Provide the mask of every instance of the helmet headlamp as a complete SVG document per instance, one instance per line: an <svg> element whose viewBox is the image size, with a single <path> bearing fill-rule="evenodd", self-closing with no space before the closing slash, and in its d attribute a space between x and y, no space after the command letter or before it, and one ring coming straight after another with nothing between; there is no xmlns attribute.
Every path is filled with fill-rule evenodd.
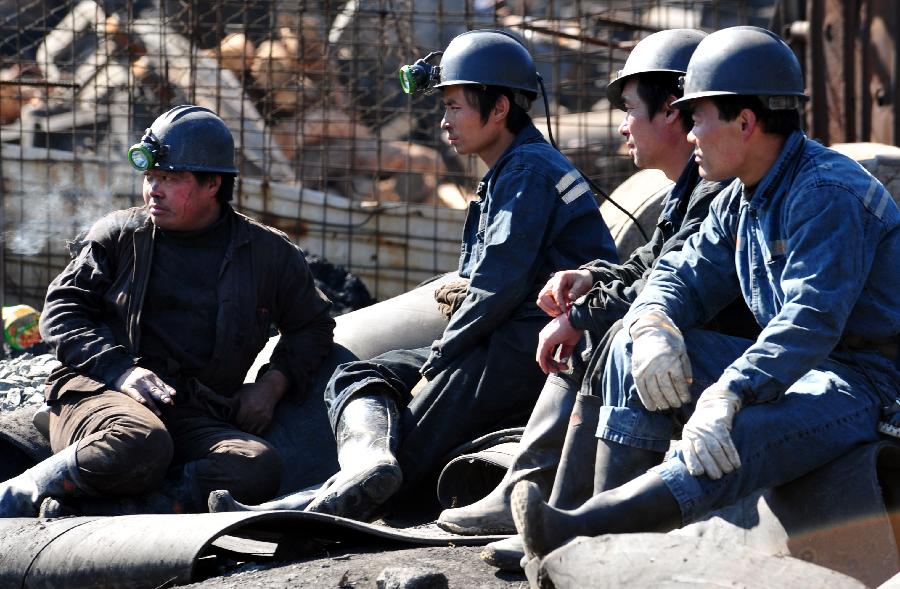
<svg viewBox="0 0 900 589"><path fill-rule="evenodd" d="M132 146L128 149L127 156L129 163L136 169L140 171L145 171L153 167L156 162L157 158L162 156L164 151L158 140L149 127L146 131L140 142Z"/></svg>
<svg viewBox="0 0 900 589"><path fill-rule="evenodd" d="M427 92L440 82L440 73L441 67L438 65L432 65L428 62L436 56L444 54L441 50L429 54L424 58L417 60L414 64L402 66L398 72L401 89L407 94L417 94Z"/></svg>

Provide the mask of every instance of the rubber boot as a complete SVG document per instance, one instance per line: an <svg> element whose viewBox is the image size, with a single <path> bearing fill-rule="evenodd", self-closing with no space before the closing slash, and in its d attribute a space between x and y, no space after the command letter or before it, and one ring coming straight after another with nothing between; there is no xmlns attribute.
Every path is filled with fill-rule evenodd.
<svg viewBox="0 0 900 589"><path fill-rule="evenodd" d="M542 558L552 551L578 536L595 536L612 533L665 532L676 528L682 522L679 505L660 476L655 473L647 472L619 487L596 495L579 508L569 511L558 509L545 503L538 488L530 482L524 481L515 486L512 497L512 508L517 530L523 541L526 559Z"/></svg>
<svg viewBox="0 0 900 589"><path fill-rule="evenodd" d="M211 492L208 498L208 509L210 513L223 512L246 511L293 510L303 510L315 499L317 495L328 483L328 482L287 494L275 499L256 505L250 505L239 502L226 490L218 490Z"/></svg>
<svg viewBox="0 0 900 589"><path fill-rule="evenodd" d="M188 463L174 474L167 477L165 482L160 490L130 497L47 497L40 506L40 517L51 518L74 516L109 516L143 514L170 514L195 513L205 510L205 506L197 495L197 491L192 483L193 463Z"/></svg>
<svg viewBox="0 0 900 589"><path fill-rule="evenodd" d="M77 467L76 458L77 444L72 444L13 478L0 483L0 517L37 517L42 500L50 496L76 496L85 494L87 487L81 481Z"/></svg>
<svg viewBox="0 0 900 589"><path fill-rule="evenodd" d="M595 436L603 398L577 393L568 423L565 439L561 446L561 455L549 499L549 504L561 508L571 508L582 504L592 496L594 481L594 468L597 440ZM505 571L522 571L521 563L524 552L522 541L518 534L508 538L487 544L480 554L481 559L490 565Z"/></svg>
<svg viewBox="0 0 900 589"><path fill-rule="evenodd" d="M557 378L548 380L537 401L519 443L518 452L499 485L486 496L467 506L443 510L436 523L439 527L454 533L466 535L493 534L511 534L515 532L510 505L511 490L519 480L529 480L535 482L548 498L559 461L568 422L575 402L575 392L563 384L567 381Z"/></svg>
<svg viewBox="0 0 900 589"><path fill-rule="evenodd" d="M644 473L652 467L661 463L665 454L601 439L597 439L593 486L593 495L621 486ZM550 503L556 507L565 508L573 508L577 505L555 505Z"/></svg>
<svg viewBox="0 0 900 589"><path fill-rule="evenodd" d="M364 521L372 519L379 508L386 501L398 490L402 482L402 473L396 457L397 448L399 444L399 416L395 402L387 394L362 394L351 398L344 407L338 421L335 433L340 471L330 478L305 509L309 511L329 514Z"/></svg>

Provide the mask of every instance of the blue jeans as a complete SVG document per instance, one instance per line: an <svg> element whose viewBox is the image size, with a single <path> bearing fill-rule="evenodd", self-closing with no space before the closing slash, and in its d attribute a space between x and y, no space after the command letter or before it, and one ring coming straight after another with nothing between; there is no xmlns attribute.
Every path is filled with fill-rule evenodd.
<svg viewBox="0 0 900 589"><path fill-rule="evenodd" d="M731 504L756 491L789 482L837 458L857 446L878 439L876 428L881 408L880 398L858 368L839 361L833 356L790 386L778 401L744 406L735 416L732 437L741 459L741 468L717 480L689 475L680 449L676 447L664 462L650 470L661 477L679 504L684 524L700 519L711 511ZM597 433L599 438L626 445L661 452L668 450L671 440L693 412L693 404L668 412L648 412L639 400L631 373L632 341L624 330L615 338L603 381L604 404ZM752 341L702 330L690 330L684 334L693 373L692 394L695 400Z"/></svg>

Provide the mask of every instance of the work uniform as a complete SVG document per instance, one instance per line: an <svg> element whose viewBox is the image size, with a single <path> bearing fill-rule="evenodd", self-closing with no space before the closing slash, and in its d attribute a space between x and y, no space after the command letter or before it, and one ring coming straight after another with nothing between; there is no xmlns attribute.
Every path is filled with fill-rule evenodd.
<svg viewBox="0 0 900 589"><path fill-rule="evenodd" d="M810 140L798 131L788 137L776 162L755 187L744 186L738 179L715 201L699 232L688 240L683 249L664 256L626 318L625 324L653 309L661 309L682 329L693 373L691 392L694 398L716 381L741 397L744 406L735 416L731 433L742 467L718 480L689 474L679 449L653 471L660 475L680 506L684 523L691 522L756 490L788 482L879 436L876 427L883 406L900 395L900 359L896 356L900 331L900 279L895 268L900 255L900 213L887 190L857 163ZM693 404L668 412L648 412L639 399L631 373L631 340L626 329L615 338L604 378L604 404L597 436L613 442L663 452L693 409ZM755 341L697 329L738 294L763 328Z"/></svg>
<svg viewBox="0 0 900 589"><path fill-rule="evenodd" d="M268 364L289 379L289 394L302 394L331 345L334 322L329 315L330 302L316 289L302 252L281 233L254 221L223 205L222 215L211 227L195 232L170 232L155 227L144 207L114 212L99 220L88 233L70 264L49 286L41 322L41 335L54 349L63 366L49 377L45 395L51 410L51 446L55 452L77 442L77 465L85 490L94 495L134 495L158 487L170 465L184 465L194 505L204 507L210 490L227 489L248 501L265 500L278 491L281 469L280 457L267 442L232 425L240 404L236 395L252 363L269 338L273 323L282 334ZM132 365L150 369L176 390L174 406L160 405L161 419L126 395L111 389L116 380Z"/></svg>
<svg viewBox="0 0 900 589"><path fill-rule="evenodd" d="M458 273L469 281L467 296L453 315L441 338L428 347L388 352L373 359L340 365L328 384L325 397L333 427L350 397L367 389L391 395L402 407L399 460L407 489L441 466L440 459L456 446L495 428L524 424L533 406L544 379L534 359L537 337L548 318L535 304L537 293L552 273L597 258L615 261L617 255L613 241L588 184L581 174L530 124L522 130L480 182L477 200L470 203L464 228ZM429 383L413 398L410 392L424 374Z"/></svg>

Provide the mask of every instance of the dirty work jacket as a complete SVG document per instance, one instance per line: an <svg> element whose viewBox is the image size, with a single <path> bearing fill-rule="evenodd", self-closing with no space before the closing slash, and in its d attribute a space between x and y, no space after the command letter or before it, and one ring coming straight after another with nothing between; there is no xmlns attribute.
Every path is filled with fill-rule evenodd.
<svg viewBox="0 0 900 589"><path fill-rule="evenodd" d="M331 304L317 289L301 251L284 234L226 208L231 236L224 256L217 289L218 312L212 358L202 374L190 375L221 395L230 395L242 384L247 371L266 342L273 322L282 335L268 365L286 374L295 390L304 391L311 375L331 346L334 321L327 315ZM42 336L55 351L63 365L110 386L129 367L141 364L139 347L141 311L151 269L155 227L144 207L111 212L92 226L74 259L49 286L40 324ZM47 396L52 396L53 387L47 387Z"/></svg>
<svg viewBox="0 0 900 589"><path fill-rule="evenodd" d="M643 288L657 260L667 252L681 249L688 237L697 231L707 215L711 202L727 186L728 182L711 182L700 179L698 166L692 157L675 184L665 198L657 226L648 243L635 250L622 265L600 259L580 267L591 272L594 284L591 290L573 304L569 314L570 324L577 329L591 332L598 337L603 335L613 323L624 317L637 295ZM716 325L709 327L729 333L735 333L748 337L758 332L758 327L741 301L716 316Z"/></svg>
<svg viewBox="0 0 900 589"><path fill-rule="evenodd" d="M517 134L513 142L482 179L478 191L479 199L470 203L464 228L458 274L470 280L465 300L452 317L441 338L432 345L430 355L420 371L429 381L454 359L491 334L497 326L511 317L544 314L535 304L536 293L554 271L576 267L587 260L600 258L617 261L615 244L600 214L598 205L587 182L568 160L547 142L536 128L530 124Z"/></svg>
<svg viewBox="0 0 900 589"><path fill-rule="evenodd" d="M664 256L626 318L626 324L652 308L661 308L683 329L700 325L739 292L763 329L756 341L725 370L720 382L742 397L745 404L776 400L802 375L821 364L841 342L870 342L858 348L873 348L897 341L900 334L900 273L896 270L900 254L900 212L887 190L857 163L795 132L786 141L779 157L751 194L738 179L714 201L708 218L681 251ZM862 351L854 356L881 379L898 383L897 361Z"/></svg>

